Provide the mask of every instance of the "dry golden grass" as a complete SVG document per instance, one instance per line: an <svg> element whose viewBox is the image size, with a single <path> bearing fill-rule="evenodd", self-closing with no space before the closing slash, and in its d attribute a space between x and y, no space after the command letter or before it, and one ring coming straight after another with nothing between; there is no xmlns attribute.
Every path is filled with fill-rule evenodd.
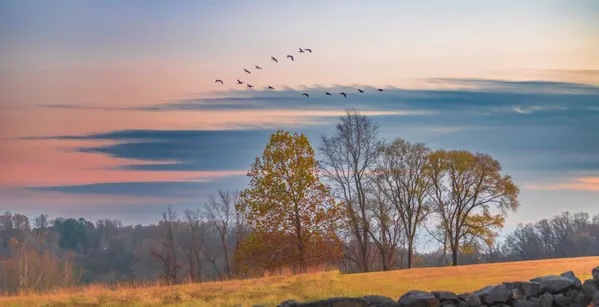
<svg viewBox="0 0 599 307"><path fill-rule="evenodd" d="M116 289L111 289L107 286L95 285L72 289L57 290L54 293L0 297L0 306L12 307L63 306L169 306L177 307L190 306L251 306L255 304L274 306L287 299L307 301L337 296L359 296L371 294L385 295L395 299L409 290L418 289L427 291L438 290L447 290L459 293L476 290L488 285L500 283L504 281L523 281L542 275L557 274L571 270L582 280L590 278L592 268L599 265L599 257L582 257L561 259L437 268L424 268L396 271L343 275L336 271L293 275L283 273L278 276L268 276L264 278L193 284L165 287L153 285L121 286Z"/></svg>

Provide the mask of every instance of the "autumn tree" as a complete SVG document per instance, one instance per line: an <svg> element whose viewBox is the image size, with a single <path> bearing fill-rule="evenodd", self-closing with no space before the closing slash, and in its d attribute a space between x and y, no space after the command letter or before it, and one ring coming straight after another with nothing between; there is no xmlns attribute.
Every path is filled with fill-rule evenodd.
<svg viewBox="0 0 599 307"><path fill-rule="evenodd" d="M331 136L322 135L321 143L318 148L323 157L320 163L323 176L330 182L338 196L347 206L348 218L347 226L357 243L360 253L358 262L363 272L369 272L370 236L371 219L368 213L368 199L367 190L372 181L369 173L375 166L381 142L378 138L378 125L372 122L370 118L348 109L345 116L341 117L341 121L336 127L336 132Z"/></svg>
<svg viewBox="0 0 599 307"><path fill-rule="evenodd" d="M309 266L338 261L342 258L342 245L335 232L338 222L343 215L341 207L330 194L329 188L320 182L317 162L314 157L314 152L306 136L279 130L271 136L262 156L257 158L247 175L250 179L249 187L242 191L237 209L245 211L247 224L253 231L241 245L237 255L247 267L253 266L262 269L292 266L296 269L304 269Z"/></svg>
<svg viewBox="0 0 599 307"><path fill-rule="evenodd" d="M463 242L467 242L469 238L479 238L489 245L498 234L494 231L503 227L505 217L509 211L515 212L519 206L518 197L519 189L512 181L510 175L502 175L502 169L500 163L489 155L480 153L473 153L466 151L445 151L441 150L430 154L428 174L433 185L432 197L439 220L440 225L445 235L452 254L452 265L458 265L458 257Z"/></svg>
<svg viewBox="0 0 599 307"><path fill-rule="evenodd" d="M376 182L378 189L395 208L398 216L403 226L402 230L405 236L408 247L408 269L413 266L414 242L419 229L426 217L430 214L431 210L429 195L432 187L430 176L427 176L428 162L430 151L423 143L411 143L397 137L392 143L380 147L381 154L377 162L376 174L377 178Z"/></svg>

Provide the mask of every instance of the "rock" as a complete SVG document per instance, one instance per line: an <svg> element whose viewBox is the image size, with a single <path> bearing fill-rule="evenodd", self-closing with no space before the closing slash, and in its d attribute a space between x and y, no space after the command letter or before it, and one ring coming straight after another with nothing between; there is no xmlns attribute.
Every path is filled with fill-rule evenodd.
<svg viewBox="0 0 599 307"><path fill-rule="evenodd" d="M594 294L593 299L593 307L599 307L599 292L598 292Z"/></svg>
<svg viewBox="0 0 599 307"><path fill-rule="evenodd" d="M568 271L563 273L559 276L565 277L571 279L574 283L574 287L578 289L582 288L582 284L579 278L574 275L573 271Z"/></svg>
<svg viewBox="0 0 599 307"><path fill-rule="evenodd" d="M353 298L341 297L337 297L339 298L329 298L328 301L330 307L365 307L369 306L370 302L367 299L359 297Z"/></svg>
<svg viewBox="0 0 599 307"><path fill-rule="evenodd" d="M552 307L553 303L553 296L549 293L546 292L539 297L539 302L541 306L542 307Z"/></svg>
<svg viewBox="0 0 599 307"><path fill-rule="evenodd" d="M317 301L304 303L298 303L295 305L292 306L301 307L330 307L331 305L330 306L329 300L321 300Z"/></svg>
<svg viewBox="0 0 599 307"><path fill-rule="evenodd" d="M370 295L362 297L370 302L371 303L367 306L386 307L397 307L401 306L394 300L388 297L376 295Z"/></svg>
<svg viewBox="0 0 599 307"><path fill-rule="evenodd" d="M561 294L554 295L553 298L554 302L559 306L560 306L564 307L569 305L572 301L572 297L568 296L564 294L560 293Z"/></svg>
<svg viewBox="0 0 599 307"><path fill-rule="evenodd" d="M592 271L592 276L594 284L599 286L599 266L597 267L595 267Z"/></svg>
<svg viewBox="0 0 599 307"><path fill-rule="evenodd" d="M546 291L552 294L555 294L563 292L570 288L574 287L574 281L569 278L561 276L556 276L550 275L552 276L547 276L539 277L529 280L535 282L539 282L544 286Z"/></svg>
<svg viewBox="0 0 599 307"><path fill-rule="evenodd" d="M444 301L442 302L441 303L441 307L457 307L453 301Z"/></svg>
<svg viewBox="0 0 599 307"><path fill-rule="evenodd" d="M583 297L584 295L585 300L592 301L593 296L597 293L599 293L599 286L595 285L593 279L589 279L584 281L582 289Z"/></svg>
<svg viewBox="0 0 599 307"><path fill-rule="evenodd" d="M488 286L477 291L472 294L480 298L481 302L487 305L494 305L498 303L505 303L510 301L512 293L505 285L502 284L498 285Z"/></svg>
<svg viewBox="0 0 599 307"><path fill-rule="evenodd" d="M482 303L479 297L470 293L466 293L458 295L459 300L464 302L470 307L475 307L482 306Z"/></svg>
<svg viewBox="0 0 599 307"><path fill-rule="evenodd" d="M459 300L455 303L456 307L470 307L467 302L464 301L460 299L457 299Z"/></svg>
<svg viewBox="0 0 599 307"><path fill-rule="evenodd" d="M591 302L592 298L593 297L589 297L585 296L582 290L574 290L571 295L572 297L572 303L575 304L580 304L578 305L586 306Z"/></svg>
<svg viewBox="0 0 599 307"><path fill-rule="evenodd" d="M283 302L280 304L276 306L278 307L295 307L298 303L297 301L293 300L287 300Z"/></svg>
<svg viewBox="0 0 599 307"><path fill-rule="evenodd" d="M529 303L529 307L541 307L541 304L539 298L535 297L531 297L526 301Z"/></svg>
<svg viewBox="0 0 599 307"><path fill-rule="evenodd" d="M512 305L514 307L529 307L531 306L529 302L525 300L515 300Z"/></svg>
<svg viewBox="0 0 599 307"><path fill-rule="evenodd" d="M456 294L452 292L446 291L432 291L431 293L440 301L452 301L457 302L458 300L458 298Z"/></svg>
<svg viewBox="0 0 599 307"><path fill-rule="evenodd" d="M535 282L504 282L503 284L507 286L510 290L517 289L519 289L521 293L523 293L527 298L534 297L538 296L544 292L545 288L541 283Z"/></svg>
<svg viewBox="0 0 599 307"><path fill-rule="evenodd" d="M511 290L511 296L512 300L526 300L527 297L524 295L523 291L517 288Z"/></svg>
<svg viewBox="0 0 599 307"><path fill-rule="evenodd" d="M440 302L434 295L430 293L418 290L411 290L406 293L399 298L398 302L401 307L440 307Z"/></svg>

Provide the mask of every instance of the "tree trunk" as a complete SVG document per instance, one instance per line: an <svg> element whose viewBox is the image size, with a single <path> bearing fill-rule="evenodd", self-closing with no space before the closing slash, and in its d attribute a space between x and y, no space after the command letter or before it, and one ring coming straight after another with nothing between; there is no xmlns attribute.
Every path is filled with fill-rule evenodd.
<svg viewBox="0 0 599 307"><path fill-rule="evenodd" d="M458 245L456 244L451 248L452 250L452 266L457 266L458 264L458 255L459 257L458 249Z"/></svg>
<svg viewBox="0 0 599 307"><path fill-rule="evenodd" d="M412 239L408 239L408 268L412 268L413 256L413 237Z"/></svg>

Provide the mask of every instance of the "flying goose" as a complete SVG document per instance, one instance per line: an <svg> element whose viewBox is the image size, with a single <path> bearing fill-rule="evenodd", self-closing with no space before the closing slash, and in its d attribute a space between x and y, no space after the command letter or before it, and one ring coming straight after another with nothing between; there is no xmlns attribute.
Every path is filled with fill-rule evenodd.
<svg viewBox="0 0 599 307"><path fill-rule="evenodd" d="M309 99L309 95L307 93L303 93L302 95L308 97Z"/></svg>
<svg viewBox="0 0 599 307"><path fill-rule="evenodd" d="M365 92L363 90L359 89L357 90L361 93Z"/></svg>
<svg viewBox="0 0 599 307"><path fill-rule="evenodd" d="M291 55L287 55L287 58L289 58L293 61L294 61L294 57Z"/></svg>
<svg viewBox="0 0 599 307"><path fill-rule="evenodd" d="M262 68L256 65L255 68L259 70L262 70Z"/></svg>
<svg viewBox="0 0 599 307"><path fill-rule="evenodd" d="M376 89L381 92L384 90L382 89Z"/></svg>
<svg viewBox="0 0 599 307"><path fill-rule="evenodd" d="M268 87L269 89L274 90L274 87L273 87L269 85Z"/></svg>
<svg viewBox="0 0 599 307"><path fill-rule="evenodd" d="M311 49L305 48L304 50L309 51L307 52L312 53Z"/></svg>
<svg viewBox="0 0 599 307"><path fill-rule="evenodd" d="M252 88L253 86L248 83L247 86L248 88Z"/></svg>
<svg viewBox="0 0 599 307"><path fill-rule="evenodd" d="M214 81L216 82L214 83L221 82L219 83L224 84L222 80L218 79Z"/></svg>
<svg viewBox="0 0 599 307"><path fill-rule="evenodd" d="M301 49L303 48L299 48L299 53L306 53Z"/></svg>
<svg viewBox="0 0 599 307"><path fill-rule="evenodd" d="M331 93L327 92L325 94L329 96L332 96Z"/></svg>
<svg viewBox="0 0 599 307"><path fill-rule="evenodd" d="M273 56L271 56L271 60L272 60L278 63L278 60Z"/></svg>
<svg viewBox="0 0 599 307"><path fill-rule="evenodd" d="M243 82L238 79L237 80L237 84L243 84Z"/></svg>
<svg viewBox="0 0 599 307"><path fill-rule="evenodd" d="M346 93L342 92L339 94L342 95L346 98L347 97Z"/></svg>
<svg viewBox="0 0 599 307"><path fill-rule="evenodd" d="M244 71L249 74L250 74L252 73L248 70L244 68Z"/></svg>

